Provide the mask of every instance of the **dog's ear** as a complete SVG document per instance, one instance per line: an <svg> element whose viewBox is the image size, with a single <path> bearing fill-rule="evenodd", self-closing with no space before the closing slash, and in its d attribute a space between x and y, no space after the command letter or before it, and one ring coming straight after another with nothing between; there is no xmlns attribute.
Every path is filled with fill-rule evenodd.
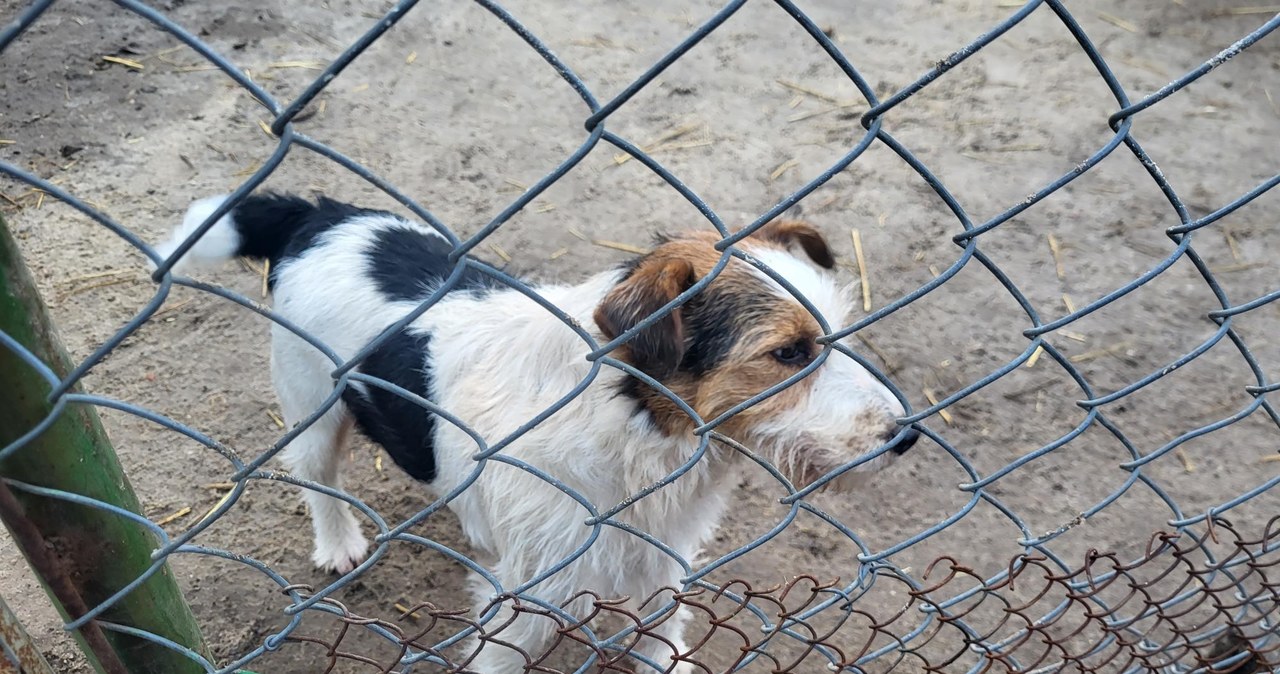
<svg viewBox="0 0 1280 674"><path fill-rule="evenodd" d="M777 220L769 223L754 233L756 237L781 244L785 247L799 245L810 258L821 267L828 269L834 268L835 260L825 239L817 229L805 222L793 220Z"/></svg>
<svg viewBox="0 0 1280 674"><path fill-rule="evenodd" d="M694 267L688 260L657 254L651 254L641 259L632 272L606 294L594 313L595 322L605 337L610 340L635 326L689 288L695 281ZM680 363L685 351L683 319L679 307L642 330L620 348L624 360L646 374L658 379L670 375Z"/></svg>

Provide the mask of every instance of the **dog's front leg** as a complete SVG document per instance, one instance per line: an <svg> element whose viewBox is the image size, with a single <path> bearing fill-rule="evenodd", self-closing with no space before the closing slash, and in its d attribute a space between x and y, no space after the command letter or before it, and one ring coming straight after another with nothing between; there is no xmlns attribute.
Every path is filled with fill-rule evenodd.
<svg viewBox="0 0 1280 674"><path fill-rule="evenodd" d="M486 626L486 637L478 641L479 651L467 670L485 674L514 674L527 671L526 665L537 662L544 652L557 625L551 619L515 612L512 608L512 600L508 599L500 607L497 614ZM478 614L489 607L488 601L477 606Z"/></svg>
<svg viewBox="0 0 1280 674"><path fill-rule="evenodd" d="M655 619L656 624L642 628L643 634L633 648L633 652L642 655L657 664L661 668L657 670L637 660L634 664L634 671L638 674L656 674L656 672L666 672L670 674L693 674L698 671L692 663L676 661L676 656L688 654L688 647L683 636L690 614L689 610L682 605L677 605L673 610ZM643 619L662 606L656 601L644 608L628 607Z"/></svg>
<svg viewBox="0 0 1280 674"><path fill-rule="evenodd" d="M555 645L555 637L560 630L574 621L558 615L554 616L544 607L549 606L562 607L570 616L581 616L588 603L585 599L570 601L572 582L563 573L523 593L537 601L519 600L508 597L503 600L496 615L483 626L485 637L476 642L479 651L466 670L484 674L516 674L527 671L527 665L540 662ZM476 594L476 616L482 616L492 610L492 586L477 578L473 578L472 587ZM503 578L513 587L519 583L515 577Z"/></svg>

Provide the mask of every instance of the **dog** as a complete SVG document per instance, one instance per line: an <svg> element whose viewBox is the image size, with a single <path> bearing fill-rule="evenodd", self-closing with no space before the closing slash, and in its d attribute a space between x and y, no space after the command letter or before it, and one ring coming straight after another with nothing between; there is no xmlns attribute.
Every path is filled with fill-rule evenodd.
<svg viewBox="0 0 1280 674"><path fill-rule="evenodd" d="M391 390L353 380L333 406L285 448L281 457L292 474L338 490L344 445L353 426L383 447L394 461L437 499L474 480L449 503L467 538L505 589L512 589L572 557L598 528L598 539L564 567L523 594L546 603L581 611L581 590L630 599L632 611L660 588L680 585L684 567L659 547L620 527L587 525L588 510L534 472L497 460L477 461L479 446L464 429ZM449 242L430 227L395 215L326 199L259 193L240 202L199 239L173 269L240 256L268 260L274 310L347 360L440 289L455 271ZM592 372L591 347L571 326L522 293L466 266L434 305L357 364L358 372L384 380L436 405L491 443L508 436L578 387ZM706 421L808 367L820 353L820 323L781 283L735 256L704 289L612 351L612 356L669 389ZM582 393L500 451L569 486L602 512L665 479L691 460L700 445L693 420L668 396L622 368L603 366ZM885 467L917 441L919 432L894 422L905 410L888 389L852 359L836 351L796 384L732 416L715 429L757 451L799 488L868 456L826 486L848 492L866 474ZM637 326L711 272L721 257L712 232L662 236L649 254L575 284L536 285L534 290L603 345ZM718 526L741 453L714 442L692 469L618 513L614 519L662 542L685 560L693 560ZM837 281L830 247L816 229L800 221L774 221L735 245L798 289L833 328L848 324L852 292ZM285 420L290 428L312 414L333 394L335 363L288 329L273 324L271 370ZM343 575L364 560L369 545L347 503L304 488L314 527L316 567ZM543 616L515 615L504 605L491 624L505 625L498 639L479 649L471 666L485 674L520 672L550 642L555 624ZM641 637L632 650L666 671L691 674L682 633L687 611L679 609ZM227 198L214 197L193 203L172 238L155 249L167 259ZM493 588L477 596L478 613L491 606Z"/></svg>

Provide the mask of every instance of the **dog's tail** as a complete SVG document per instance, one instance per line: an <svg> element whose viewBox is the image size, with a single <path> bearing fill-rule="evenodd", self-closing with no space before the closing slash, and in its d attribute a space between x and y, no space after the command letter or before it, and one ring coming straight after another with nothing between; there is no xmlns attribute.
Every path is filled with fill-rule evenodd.
<svg viewBox="0 0 1280 674"><path fill-rule="evenodd" d="M191 267L218 262L238 256L270 260L274 268L291 243L304 231L315 229L321 219L320 207L302 198L290 195L263 194L247 197L219 219L183 256L172 268L177 272ZM166 259L226 201L228 194L197 200L188 209L182 222L168 240L155 246L157 253Z"/></svg>

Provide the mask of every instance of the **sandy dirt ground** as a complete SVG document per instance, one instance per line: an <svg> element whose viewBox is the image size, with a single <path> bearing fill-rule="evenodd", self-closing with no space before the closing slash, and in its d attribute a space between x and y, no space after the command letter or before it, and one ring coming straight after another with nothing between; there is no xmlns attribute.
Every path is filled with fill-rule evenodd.
<svg viewBox="0 0 1280 674"><path fill-rule="evenodd" d="M64 0L0 57L0 158L54 181L156 242L194 198L230 190L261 164L276 145L259 125L268 115L243 91L169 36L109 3ZM583 142L586 108L574 92L511 31L476 4L424 2L334 82L298 129L346 153L412 195L461 235L472 234ZM775 4L753 1L610 118L609 129L647 148L733 226L745 224L829 166L861 139L864 104L831 59ZM1086 56L1056 16L1044 9L886 116L885 128L937 173L976 223L994 216L1087 158L1112 136L1105 119L1118 107ZM159 315L90 373L87 389L158 411L253 455L280 437L268 374L268 321L215 297L177 288ZM1046 320L1100 297L1149 269L1174 249L1164 231L1177 216L1134 157L1122 148L1080 179L979 241ZM1280 41L1273 36L1190 88L1137 117L1134 132L1196 216L1213 211L1277 172L1280 129ZM708 226L695 209L646 168L602 143L578 167L499 230L477 253L533 280L576 279L629 257L590 239L645 246L655 231ZM934 192L888 147L879 144L804 201L797 211L828 234L848 278L858 278L850 230L860 230L872 305L879 308L924 284L959 259L958 222ZM989 273L973 262L943 287L864 331L853 346L884 366L918 410L994 371L1027 349L1027 315ZM70 351L82 358L135 314L154 294L138 252L70 208L2 181L0 207L16 233ZM157 5L286 102L390 6L388 2L351 0L310 3L164 0ZM1100 393L1113 391L1162 367L1212 336L1215 299L1185 258L1148 286L1050 336ZM716 3L513 0L506 7L577 71L601 101L612 97L715 11ZM1016 10L1016 2L808 0L803 5L883 97L894 92ZM1068 5L1134 99L1156 90L1270 18L1236 8L1249 2L1076 1ZM1068 433L1084 419L1081 390L1050 358L1042 358L926 420L984 475ZM857 494L813 499L879 552L959 513L970 499L959 463L935 443L926 441ZM191 526L220 499L229 467L218 455L138 418L106 410L102 416L149 516L157 520L190 508L164 526L174 534ZM1143 453L1246 407L1252 375L1226 341L1172 375L1106 408L1110 417ZM1037 535L1063 526L1125 484L1127 450L1095 426L1060 450L1025 465L988 487ZM1258 413L1144 467L1189 515L1228 500L1275 476L1276 427ZM230 563L180 556L172 562L214 652L226 662L283 626L284 598L260 575ZM262 559L292 582L319 585L328 580L309 565L310 531L297 495L281 484L254 484L235 508L196 541ZM1234 302L1275 290L1279 189L1196 235L1195 244ZM436 552L403 545L336 597L361 615L395 620L394 603L466 607L465 570ZM786 531L717 572L768 586L799 574L850 580L858 547L817 517L802 515ZM987 577L1009 564L1023 532L999 510L983 502L945 531L891 556L917 576L943 553ZM1173 515L1151 490L1138 484L1107 509L1053 541L1051 550L1074 563L1090 548L1135 554ZM87 672L8 540L0 548L0 588L62 673ZM765 534L786 516L781 487L761 470L745 470L711 554L727 553ZM425 505L424 493L367 444L353 446L350 490L394 523ZM266 185L397 210L395 202L333 164L299 147ZM1274 305L1241 317L1236 325L1271 378L1280 359L1280 308ZM328 658L320 645L291 643L253 664L260 673L323 672ZM1230 512L1231 521L1247 531L1280 510L1274 490ZM261 279L237 264L200 277L258 298ZM905 586L884 583L861 601L868 614L893 615ZM416 532L465 551L453 516L441 512ZM352 636L347 646L386 661L395 652L369 638ZM303 632L332 637L334 623L316 619ZM2 0L0 19L8 21L20 3ZM139 61L141 69L102 60L105 55ZM732 649L716 646L707 662L724 661ZM346 661L336 671L374 671Z"/></svg>

